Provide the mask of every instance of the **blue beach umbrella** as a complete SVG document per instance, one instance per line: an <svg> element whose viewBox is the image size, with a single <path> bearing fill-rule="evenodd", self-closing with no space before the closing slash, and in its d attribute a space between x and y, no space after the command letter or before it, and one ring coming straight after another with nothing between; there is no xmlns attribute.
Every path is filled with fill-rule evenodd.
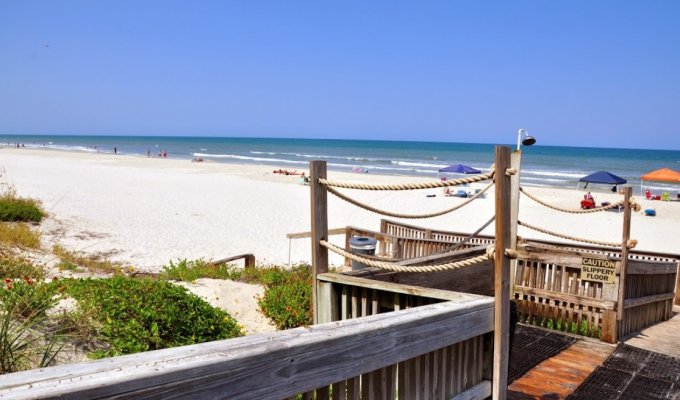
<svg viewBox="0 0 680 400"><path fill-rule="evenodd" d="M586 176L579 179L579 182L585 182L586 184L584 188L587 187L588 183L609 184L614 185L618 185L627 183L627 180L606 171L599 171ZM578 190L578 184L577 187Z"/></svg>
<svg viewBox="0 0 680 400"><path fill-rule="evenodd" d="M465 165L461 164L456 164L440 169L439 168L439 172L457 173L462 174L477 174L481 172L481 171Z"/></svg>

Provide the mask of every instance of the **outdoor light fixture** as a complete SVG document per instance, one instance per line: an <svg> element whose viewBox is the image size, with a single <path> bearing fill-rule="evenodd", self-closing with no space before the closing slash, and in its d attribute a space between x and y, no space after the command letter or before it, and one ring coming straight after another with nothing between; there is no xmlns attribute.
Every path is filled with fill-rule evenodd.
<svg viewBox="0 0 680 400"><path fill-rule="evenodd" d="M519 129L518 132L517 146L517 150L520 150L520 140L522 145L529 146L533 145L536 141L536 139L532 136L528 135L527 131L524 129ZM522 140L522 134L526 137Z"/></svg>

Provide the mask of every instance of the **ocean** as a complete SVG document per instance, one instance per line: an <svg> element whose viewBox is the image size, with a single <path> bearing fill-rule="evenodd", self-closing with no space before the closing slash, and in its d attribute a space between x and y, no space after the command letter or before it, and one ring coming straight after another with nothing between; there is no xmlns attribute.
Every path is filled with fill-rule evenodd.
<svg viewBox="0 0 680 400"><path fill-rule="evenodd" d="M270 165L274 167L300 171L307 170L309 161L315 159L327 160L329 169L349 172L356 170L377 174L406 175L437 177L439 169L454 164L463 164L485 171L493 163L494 145L490 144L436 142L311 139L187 137L97 136L0 135L0 144L14 146L18 143L28 148L47 148L78 152L113 153L115 149L120 154L144 157L148 154L157 157L160 152L167 151L168 158L185 159L200 157L211 162ZM628 180L628 184L633 185L635 194L639 194L640 176L650 171L665 167L680 171L680 151L548 146L537 144L529 147L523 146L521 185L532 186L576 188L578 179L593 172L605 170ZM680 185L646 182L645 186L656 192L669 191L674 194L680 190ZM612 189L607 185L591 185L589 190L602 191Z"/></svg>

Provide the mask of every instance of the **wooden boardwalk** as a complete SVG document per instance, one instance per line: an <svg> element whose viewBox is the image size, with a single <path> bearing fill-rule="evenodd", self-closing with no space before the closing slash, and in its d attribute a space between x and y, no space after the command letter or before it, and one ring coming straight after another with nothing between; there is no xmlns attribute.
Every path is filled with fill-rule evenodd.
<svg viewBox="0 0 680 400"><path fill-rule="evenodd" d="M675 357L680 357L680 306L674 306L673 310L674 316L669 320L654 325L644 330L624 341L625 344L651 351L664 354Z"/></svg>
<svg viewBox="0 0 680 400"><path fill-rule="evenodd" d="M508 399L513 400L546 399L564 399L570 394L599 366L604 362L614 350L615 346L609 344L593 341L579 340L575 344L553 357L543 361L523 376L513 382L508 388Z"/></svg>

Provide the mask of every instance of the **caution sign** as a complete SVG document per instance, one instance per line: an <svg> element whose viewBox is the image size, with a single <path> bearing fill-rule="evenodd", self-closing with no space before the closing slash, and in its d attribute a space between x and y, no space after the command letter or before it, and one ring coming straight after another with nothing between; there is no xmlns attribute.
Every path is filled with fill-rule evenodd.
<svg viewBox="0 0 680 400"><path fill-rule="evenodd" d="M580 277L583 280L612 284L615 282L615 271L617 262L612 260L599 258L588 258L584 257L582 260L582 267Z"/></svg>

